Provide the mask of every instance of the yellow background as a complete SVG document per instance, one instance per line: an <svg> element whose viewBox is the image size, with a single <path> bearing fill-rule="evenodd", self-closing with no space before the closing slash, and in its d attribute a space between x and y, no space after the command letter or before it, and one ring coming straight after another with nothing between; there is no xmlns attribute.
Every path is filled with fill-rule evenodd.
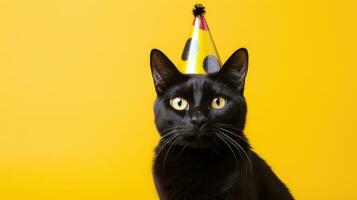
<svg viewBox="0 0 357 200"><path fill-rule="evenodd" d="M154 125L152 106L155 96L149 66L150 48L158 48L164 51L174 62L178 63L192 23L191 11L194 1L158 1L42 0L0 0L0 199L9 200L74 199L157 199L151 176L152 150L158 138ZM239 47L247 47L250 53L250 66L245 91L249 108L246 132L256 151L269 162L275 171L287 184L297 199L305 200L328 199L357 199L356 181L357 177L356 144L356 95L357 41L356 36L357 6L354 0L300 0L296 1L276 0L222 1L203 1L207 9L207 21L223 62Z"/></svg>

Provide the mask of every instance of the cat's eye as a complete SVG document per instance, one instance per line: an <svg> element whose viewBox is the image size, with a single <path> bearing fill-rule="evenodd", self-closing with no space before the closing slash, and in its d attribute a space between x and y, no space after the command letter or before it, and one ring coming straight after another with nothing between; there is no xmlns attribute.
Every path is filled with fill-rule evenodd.
<svg viewBox="0 0 357 200"><path fill-rule="evenodd" d="M174 98L170 100L170 104L174 109L179 110L183 110L188 108L188 104L187 100L184 99L179 97L175 97L177 98Z"/></svg>
<svg viewBox="0 0 357 200"><path fill-rule="evenodd" d="M220 97L216 97L212 99L211 103L211 107L215 109L220 109L224 107L226 103L226 99L224 97L218 96Z"/></svg>

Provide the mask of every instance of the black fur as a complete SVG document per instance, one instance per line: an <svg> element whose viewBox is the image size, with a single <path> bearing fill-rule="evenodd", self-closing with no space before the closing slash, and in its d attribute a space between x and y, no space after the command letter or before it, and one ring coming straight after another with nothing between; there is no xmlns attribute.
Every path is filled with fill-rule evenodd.
<svg viewBox="0 0 357 200"><path fill-rule="evenodd" d="M205 75L195 75L181 74L170 60L161 52L161 51L153 49L151 53L151 67L158 98L155 103L155 122L161 137L159 144L155 150L156 154L153 169L154 179L157 190L161 200L290 200L294 199L287 188L274 173L264 160L251 150L249 143L243 132L246 118L247 106L243 95L245 79L248 67L248 53L246 49L239 49L232 55L218 72ZM172 108L169 101L177 96L186 99L189 104L188 109L179 111ZM226 100L226 105L221 109L213 109L209 103L217 96L223 96Z"/></svg>

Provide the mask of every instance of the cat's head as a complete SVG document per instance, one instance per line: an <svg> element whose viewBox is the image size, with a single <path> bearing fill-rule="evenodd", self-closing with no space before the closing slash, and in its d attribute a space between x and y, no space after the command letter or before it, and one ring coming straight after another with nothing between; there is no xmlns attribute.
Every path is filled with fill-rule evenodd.
<svg viewBox="0 0 357 200"><path fill-rule="evenodd" d="M244 140L243 130L246 118L246 103L243 95L245 80L248 64L248 53L246 49L242 48L234 52L218 72L207 74L183 74L179 72L175 66L161 51L154 49L151 53L151 69L157 94L157 98L154 106L156 126L161 136L161 140L180 145L188 145L194 148L207 148L214 145L219 144L221 140L229 140L227 136L235 140L241 136Z"/></svg>

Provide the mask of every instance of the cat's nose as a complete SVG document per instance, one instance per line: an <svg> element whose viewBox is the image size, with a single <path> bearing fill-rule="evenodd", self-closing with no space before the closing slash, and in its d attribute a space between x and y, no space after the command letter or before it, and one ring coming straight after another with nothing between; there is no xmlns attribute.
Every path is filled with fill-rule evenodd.
<svg viewBox="0 0 357 200"><path fill-rule="evenodd" d="M200 128L207 123L207 119L204 117L199 117L195 116L193 117L192 117L190 121L191 121L191 122L196 128Z"/></svg>

